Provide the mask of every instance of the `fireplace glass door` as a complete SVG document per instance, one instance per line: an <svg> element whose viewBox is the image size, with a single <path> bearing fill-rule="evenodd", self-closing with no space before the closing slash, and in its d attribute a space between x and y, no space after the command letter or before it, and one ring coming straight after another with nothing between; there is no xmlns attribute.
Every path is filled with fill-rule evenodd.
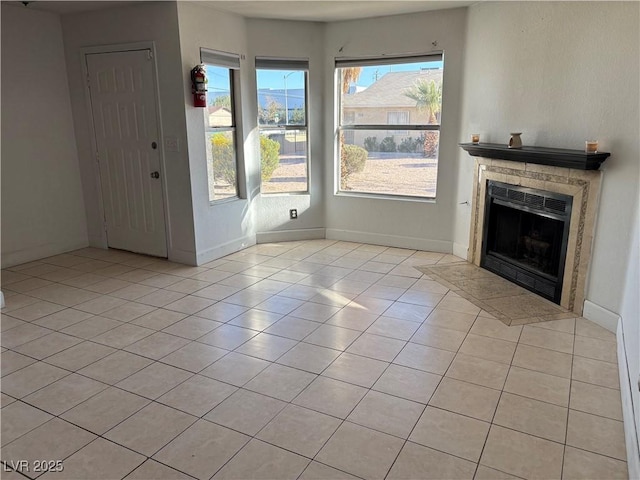
<svg viewBox="0 0 640 480"><path fill-rule="evenodd" d="M561 294L572 201L572 197L559 194L491 181L488 181L487 195L481 266L498 274L554 302L559 303Z"/></svg>

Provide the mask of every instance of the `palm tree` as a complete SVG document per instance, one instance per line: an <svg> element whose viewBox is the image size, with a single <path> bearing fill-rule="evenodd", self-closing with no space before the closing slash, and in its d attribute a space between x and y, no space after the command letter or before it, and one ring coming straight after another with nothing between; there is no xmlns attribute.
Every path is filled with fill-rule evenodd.
<svg viewBox="0 0 640 480"><path fill-rule="evenodd" d="M342 77L342 93L344 94L348 93L351 83L356 83L361 73L361 67L350 67L341 69Z"/></svg>
<svg viewBox="0 0 640 480"><path fill-rule="evenodd" d="M422 79L417 81L411 88L404 92L404 95L416 101L416 105L419 110L426 111L429 117L428 124L437 124L437 115L441 112L442 92L442 83L437 83L433 80L429 81ZM424 153L426 157L432 158L436 155L439 141L439 133L435 131L425 131L424 149Z"/></svg>
<svg viewBox="0 0 640 480"><path fill-rule="evenodd" d="M348 189L347 183L347 179L351 172L348 167L347 150L345 147L344 133L340 133L340 151L341 163L340 186L342 190ZM357 81L361 73L361 67L349 67L340 69L342 77L341 82L342 94L344 95L348 93L351 84Z"/></svg>

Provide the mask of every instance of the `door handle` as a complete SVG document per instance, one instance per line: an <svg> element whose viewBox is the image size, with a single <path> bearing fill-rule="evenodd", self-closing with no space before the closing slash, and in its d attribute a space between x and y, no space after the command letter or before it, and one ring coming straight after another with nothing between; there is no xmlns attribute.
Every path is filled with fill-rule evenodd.
<svg viewBox="0 0 640 480"><path fill-rule="evenodd" d="M160 175L158 171L153 171L155 172L151 172L151 175L150 173L151 178L158 179Z"/></svg>

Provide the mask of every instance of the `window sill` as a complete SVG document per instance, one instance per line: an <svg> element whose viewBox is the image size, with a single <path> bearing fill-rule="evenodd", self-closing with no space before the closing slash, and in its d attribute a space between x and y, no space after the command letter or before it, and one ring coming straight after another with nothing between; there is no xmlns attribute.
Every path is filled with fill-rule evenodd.
<svg viewBox="0 0 640 480"><path fill-rule="evenodd" d="M436 198L424 197L418 197L397 195L377 194L358 192L348 192L341 191L334 193L335 197L374 199L375 200L387 200L417 203L436 204L437 203Z"/></svg>
<svg viewBox="0 0 640 480"><path fill-rule="evenodd" d="M268 197L266 198L275 197L298 196L310 196L310 192L306 191L304 192L300 191L302 192L274 192L270 193L266 192L261 192L261 196Z"/></svg>
<svg viewBox="0 0 640 480"><path fill-rule="evenodd" d="M221 199L219 200L209 201L209 206L212 207L228 204L240 201L246 201L246 199L238 197L230 197L232 198Z"/></svg>

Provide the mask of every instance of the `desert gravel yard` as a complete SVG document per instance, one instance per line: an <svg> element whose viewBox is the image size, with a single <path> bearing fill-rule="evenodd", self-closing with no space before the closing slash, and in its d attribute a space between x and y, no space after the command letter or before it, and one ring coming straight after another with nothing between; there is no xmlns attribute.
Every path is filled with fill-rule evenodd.
<svg viewBox="0 0 640 480"><path fill-rule="evenodd" d="M348 181L348 187L353 191L357 191L418 196L435 197L436 191L437 169L437 159L428 159L423 157L413 158L393 158L377 159L369 157L363 171L352 175Z"/></svg>
<svg viewBox="0 0 640 480"><path fill-rule="evenodd" d="M349 192L372 192L384 194L398 194L424 197L435 197L437 176L437 158L425 158L418 154L385 153L376 153L369 156L363 171L352 175L348 181ZM297 191L304 191L305 185L306 168L304 157L291 155L282 155L280 166L275 170L271 179L262 190L263 193L273 193Z"/></svg>
<svg viewBox="0 0 640 480"><path fill-rule="evenodd" d="M424 158L420 154L386 153L376 153L370 155L362 172L352 174L348 180L348 191L423 197L435 197L436 193L437 169L437 158ZM305 157L300 155L281 155L279 167L275 170L269 182L263 184L262 193L305 192L307 187L306 181L307 169ZM223 196L232 195L233 191L223 184L217 184L216 189L217 193Z"/></svg>

